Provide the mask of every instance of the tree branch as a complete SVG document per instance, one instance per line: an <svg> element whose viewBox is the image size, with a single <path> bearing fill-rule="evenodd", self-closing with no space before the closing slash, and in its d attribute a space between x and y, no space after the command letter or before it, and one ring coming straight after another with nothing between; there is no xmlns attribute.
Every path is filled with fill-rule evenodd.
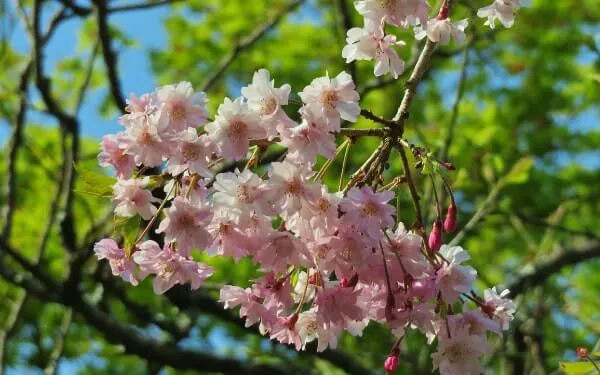
<svg viewBox="0 0 600 375"><path fill-rule="evenodd" d="M534 265L530 271L520 276L515 280L507 285L507 289L509 289L511 297L514 298L520 294L524 293L529 288L533 288L542 284L549 278L560 271L564 267L573 265L600 257L600 243L593 243L581 249L571 249L567 250L560 255L551 260Z"/></svg>
<svg viewBox="0 0 600 375"><path fill-rule="evenodd" d="M233 49L219 62L215 70L208 77L200 87L200 91L208 91L216 82L240 53L249 48L268 32L275 27L278 23L282 21L285 16L296 8L306 0L294 0L286 6L277 14L271 19L264 24L256 28L250 35L234 45Z"/></svg>
<svg viewBox="0 0 600 375"><path fill-rule="evenodd" d="M123 95L119 78L118 69L118 59L116 54L112 48L112 38L107 18L108 14L108 8L105 0L93 0L96 10L96 16L98 29L98 33L102 48L103 59L106 67L110 90L114 102L121 113L125 113L126 102Z"/></svg>

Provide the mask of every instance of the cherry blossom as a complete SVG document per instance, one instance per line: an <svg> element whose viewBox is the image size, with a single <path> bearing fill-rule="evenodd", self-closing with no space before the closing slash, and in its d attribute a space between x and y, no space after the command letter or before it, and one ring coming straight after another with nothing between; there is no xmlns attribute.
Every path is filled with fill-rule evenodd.
<svg viewBox="0 0 600 375"><path fill-rule="evenodd" d="M161 165L164 158L168 157L171 149L171 140L167 133L167 128L169 124L167 115L163 112L159 111L146 116L141 117L127 129L119 147L124 147L126 153L134 155L136 165L143 165L147 167L156 167Z"/></svg>
<svg viewBox="0 0 600 375"><path fill-rule="evenodd" d="M359 95L355 90L355 85L350 75L343 71L331 80L328 75L314 79L309 86L305 87L303 91L298 94L305 104L315 106L328 120L330 124L329 130L335 132L339 131L340 127L340 118L348 121L355 122L360 112L360 108L358 105Z"/></svg>
<svg viewBox="0 0 600 375"><path fill-rule="evenodd" d="M456 23L452 23L449 18L440 19L438 18L434 18L428 21L426 28L419 25L415 27L415 39L420 40L427 36L432 42L439 43L442 45L446 45L450 43L450 38L453 38L456 43L461 44L465 41L465 35L464 31L468 25L468 19L464 19Z"/></svg>
<svg viewBox="0 0 600 375"><path fill-rule="evenodd" d="M301 163L307 163L314 164L317 155L322 155L328 158L334 158L336 151L335 137L329 131L327 122L324 122L319 110L314 106L304 106L301 111L303 120L301 124L291 128L280 127L281 140L281 144L288 147L288 160L292 160Z"/></svg>
<svg viewBox="0 0 600 375"><path fill-rule="evenodd" d="M340 207L344 213L344 221L349 224L355 225L358 230L376 239L382 237L382 230L393 226L394 222L393 215L395 212L395 208L386 203L394 197L394 192L388 191L378 193L374 192L370 187L366 186L359 189L355 187L349 191L346 198L341 202Z"/></svg>
<svg viewBox="0 0 600 375"><path fill-rule="evenodd" d="M503 290L500 294L498 294L495 287L484 290L484 294L485 304L483 308L483 311L489 314L493 319L499 323L502 330L508 330L510 321L512 321L514 317L513 316L516 310L516 306L514 302L507 297L510 292L508 289Z"/></svg>
<svg viewBox="0 0 600 375"><path fill-rule="evenodd" d="M397 40L395 35L384 35L381 27L373 27L374 24L370 23L363 28L353 28L348 30L346 40L348 44L342 49L342 55L348 64L355 60L376 60L374 71L375 76L381 76L390 72L395 79L404 72L405 64L399 57L393 46L405 46L406 42Z"/></svg>
<svg viewBox="0 0 600 375"><path fill-rule="evenodd" d="M211 177L213 173L209 168L210 159L214 148L212 143L206 135L198 136L197 131L192 128L188 128L180 133L175 151L173 151L168 163L167 171L174 175L182 174L186 169L193 173L197 173L205 177Z"/></svg>
<svg viewBox="0 0 600 375"><path fill-rule="evenodd" d="M123 133L119 133L114 135L109 134L104 136L101 143L102 151L98 156L99 165L105 167L112 166L115 170L118 178L128 178L132 173L135 167L135 163L134 156L125 152L124 147L121 148Z"/></svg>
<svg viewBox="0 0 600 375"><path fill-rule="evenodd" d="M140 266L140 276L142 279L151 274L156 276L153 281L153 289L156 294L162 294L175 285L190 283L191 289L197 289L204 283L205 279L211 276L214 270L210 267L204 264L196 262L181 255L173 250L170 244L165 245L165 249L161 249L156 242L150 240L142 243L138 246L139 250L133 254L134 261Z"/></svg>
<svg viewBox="0 0 600 375"><path fill-rule="evenodd" d="M250 139L260 139L266 137L266 131L262 128L260 118L257 114L249 110L248 105L240 96L233 101L226 97L224 103L219 106L218 110L218 114L214 121L206 125L205 129L210 139L218 146L219 150L224 157L231 160L240 160L244 158L248 151Z"/></svg>
<svg viewBox="0 0 600 375"><path fill-rule="evenodd" d="M291 89L290 84L285 84L278 88L275 87L274 80L271 80L269 71L265 69L261 69L253 74L252 84L242 88L241 92L244 97L248 99L248 104L249 108L257 113L262 117L267 136L270 138L277 136L277 128L281 127L285 128L290 126L293 122L281 107L288 104L288 99Z"/></svg>
<svg viewBox="0 0 600 375"><path fill-rule="evenodd" d="M191 82L181 82L175 85L169 85L158 88L155 92L156 100L164 107L169 119L169 125L172 130L184 130L188 127L196 128L206 123L207 117L207 112L206 107L207 99L205 93L201 92L194 93Z"/></svg>
<svg viewBox="0 0 600 375"><path fill-rule="evenodd" d="M477 274L476 270L469 266L464 266L459 264L471 258L465 250L458 246L441 245L440 253L449 263L444 262L441 268L437 270L436 281L443 299L447 303L452 303L456 301L461 293L470 293L472 286Z"/></svg>
<svg viewBox="0 0 600 375"><path fill-rule="evenodd" d="M144 189L148 179L130 179L128 180L118 180L113 187L114 201L116 205L115 210L116 215L124 217L131 217L139 214L144 220L148 220L157 213L157 209L152 202L160 202L160 199L153 197L150 191Z"/></svg>
<svg viewBox="0 0 600 375"><path fill-rule="evenodd" d="M410 25L414 25L419 21L425 25L427 24L429 5L427 0L362 0L355 2L355 7L359 14L363 15L367 21L377 24L385 22L398 27L406 27Z"/></svg>
<svg viewBox="0 0 600 375"><path fill-rule="evenodd" d="M513 26L516 12L520 7L530 6L531 2L530 0L496 0L488 6L481 8L477 11L477 16L483 18L487 18L485 25L489 26L493 30L495 27L495 20L498 19L504 27L509 28Z"/></svg>
<svg viewBox="0 0 600 375"><path fill-rule="evenodd" d="M448 375L477 375L482 374L483 370L479 361L479 357L491 351L491 347L487 342L483 336L470 334L467 328L459 326L450 330L450 337L446 332L446 328L440 328L440 333L438 336L438 351L431 355L433 362L434 369L439 368L441 374ZM447 322L443 322L439 324L447 324Z"/></svg>
<svg viewBox="0 0 600 375"><path fill-rule="evenodd" d="M119 276L124 280L135 286L139 283L138 282L134 274L135 270L135 264L132 259L128 257L123 249L119 247L114 240L108 238L98 241L94 246L94 251L99 260L107 259L109 262L113 276Z"/></svg>
<svg viewBox="0 0 600 375"><path fill-rule="evenodd" d="M179 251L182 255L187 256L192 248L203 249L209 245L212 241L206 227L210 220L213 214L207 206L194 204L179 195L172 201L172 205L167 211L167 217L160 222L157 233L165 233L165 242L176 241Z"/></svg>

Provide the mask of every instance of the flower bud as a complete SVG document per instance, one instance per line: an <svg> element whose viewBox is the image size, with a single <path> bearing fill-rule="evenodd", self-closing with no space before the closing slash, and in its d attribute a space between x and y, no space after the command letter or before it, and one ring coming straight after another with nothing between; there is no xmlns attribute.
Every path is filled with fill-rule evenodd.
<svg viewBox="0 0 600 375"><path fill-rule="evenodd" d="M454 202L453 201L449 207L448 207L446 216L444 222L444 226L443 224L444 231L449 232L447 233L453 232L456 230L457 222L457 208Z"/></svg>
<svg viewBox="0 0 600 375"><path fill-rule="evenodd" d="M340 284L341 287L346 288L354 288L358 282L359 280L358 274L356 273L349 279L345 278L345 277L341 279Z"/></svg>
<svg viewBox="0 0 600 375"><path fill-rule="evenodd" d="M442 224L440 219L436 218L435 222L434 222L432 230L430 233L428 240L428 245L431 250L436 252L441 248L442 242Z"/></svg>
<svg viewBox="0 0 600 375"><path fill-rule="evenodd" d="M384 364L384 368L386 372L387 373L391 373L395 371L397 369L399 361L399 350L396 346L392 351L387 357L385 360Z"/></svg>
<svg viewBox="0 0 600 375"><path fill-rule="evenodd" d="M576 350L576 354L578 358L583 359L587 358L589 355L589 350L585 347L578 347Z"/></svg>

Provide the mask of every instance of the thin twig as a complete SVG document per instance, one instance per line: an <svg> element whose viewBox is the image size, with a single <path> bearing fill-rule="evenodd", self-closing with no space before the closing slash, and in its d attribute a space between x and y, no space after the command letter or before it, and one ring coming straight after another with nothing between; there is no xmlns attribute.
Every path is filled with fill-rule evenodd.
<svg viewBox="0 0 600 375"><path fill-rule="evenodd" d="M234 46L230 52L224 56L215 69L208 77L200 87L200 91L208 91L224 73L229 66L241 52L249 48L280 22L282 21L285 16L305 1L303 0L295 0L286 6L276 15L264 24L255 29L249 36L234 44Z"/></svg>

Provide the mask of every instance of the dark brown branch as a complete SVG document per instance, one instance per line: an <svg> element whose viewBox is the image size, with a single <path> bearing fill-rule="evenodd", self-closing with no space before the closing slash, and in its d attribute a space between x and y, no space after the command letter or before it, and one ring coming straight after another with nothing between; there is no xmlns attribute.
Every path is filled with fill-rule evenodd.
<svg viewBox="0 0 600 375"><path fill-rule="evenodd" d="M208 91L224 73L229 66L241 52L249 48L267 33L280 23L287 14L291 12L304 2L304 0L294 0L286 6L272 18L264 24L255 29L249 36L235 43L233 49L219 62L214 70L200 87L200 91Z"/></svg>
<svg viewBox="0 0 600 375"><path fill-rule="evenodd" d="M106 67L110 91L114 102L120 112L125 113L126 102L121 87L118 71L118 59L116 54L112 48L112 38L109 25L108 24L108 8L105 0L94 0L94 4L96 9L96 16L99 38L101 43L103 59Z"/></svg>
<svg viewBox="0 0 600 375"><path fill-rule="evenodd" d="M349 6L347 0L337 0L337 6L339 10L339 14L341 15L341 22L343 29L342 44L344 44L347 33L347 31L353 28L353 24L352 20L351 11ZM358 84L357 70L356 61L352 61L347 65L349 65L350 73L355 84Z"/></svg>
<svg viewBox="0 0 600 375"><path fill-rule="evenodd" d="M174 4L178 2L185 2L185 0L159 0L161 1L143 2L133 4L120 6L116 6L108 9L108 13L115 13L129 11L141 10L150 9L161 6Z"/></svg>
<svg viewBox="0 0 600 375"><path fill-rule="evenodd" d="M513 298L525 292L529 289L541 285L549 278L559 272L562 268L573 265L600 257L600 244L594 243L582 249L570 249L566 250L560 255L550 260L534 265L532 270L520 276L514 281L507 285L507 289L509 289L511 297Z"/></svg>

